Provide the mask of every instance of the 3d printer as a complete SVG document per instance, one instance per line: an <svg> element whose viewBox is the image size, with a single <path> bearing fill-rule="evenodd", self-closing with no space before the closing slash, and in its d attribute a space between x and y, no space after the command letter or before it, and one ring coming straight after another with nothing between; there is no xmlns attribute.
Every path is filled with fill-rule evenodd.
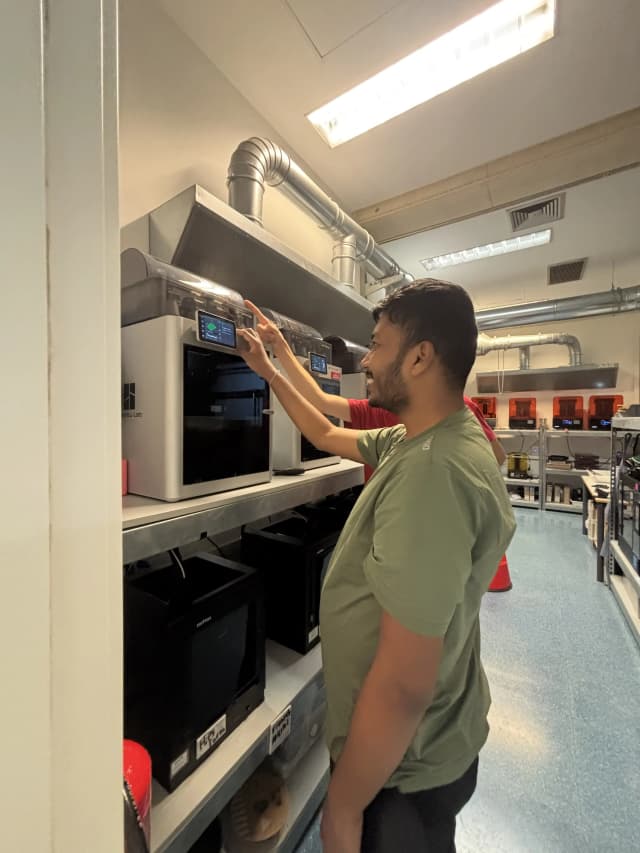
<svg viewBox="0 0 640 853"><path fill-rule="evenodd" d="M497 397L479 397L471 397L472 401L478 406L489 426L495 428L497 421Z"/></svg>
<svg viewBox="0 0 640 853"><path fill-rule="evenodd" d="M553 429L578 430L583 430L584 414L584 401L582 396L558 396L553 398Z"/></svg>
<svg viewBox="0 0 640 853"><path fill-rule="evenodd" d="M536 398L509 398L509 429L536 429Z"/></svg>
<svg viewBox="0 0 640 853"><path fill-rule="evenodd" d="M589 398L588 427L590 430L603 431L611 430L611 420L618 408L623 406L624 402L622 395L615 395L611 396L603 395L594 395Z"/></svg>

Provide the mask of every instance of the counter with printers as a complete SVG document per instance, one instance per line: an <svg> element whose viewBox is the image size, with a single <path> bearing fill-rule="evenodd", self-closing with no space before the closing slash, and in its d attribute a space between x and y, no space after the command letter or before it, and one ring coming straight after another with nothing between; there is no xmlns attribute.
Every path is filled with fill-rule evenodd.
<svg viewBox="0 0 640 853"><path fill-rule="evenodd" d="M328 761L321 735L324 703L319 647L319 602L321 585L334 546L363 481L362 466L315 450L299 433L267 386L242 360L237 331L254 323L239 293L159 261L134 249L122 254L123 457L127 460L129 495L124 498L124 736L142 744L150 754L155 782L152 815L152 851L189 851L268 754L291 791L290 814L274 845L288 850L321 801L327 781ZM341 359L348 369L355 361L353 346L339 338L329 343L313 328L265 308L283 332L299 360L327 393L342 393L343 369L332 362L333 347L342 348Z"/></svg>

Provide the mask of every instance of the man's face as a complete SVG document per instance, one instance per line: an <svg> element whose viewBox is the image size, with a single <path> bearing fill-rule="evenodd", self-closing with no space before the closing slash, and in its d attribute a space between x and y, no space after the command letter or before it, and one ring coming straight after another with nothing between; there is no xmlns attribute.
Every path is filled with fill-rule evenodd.
<svg viewBox="0 0 640 853"><path fill-rule="evenodd" d="M383 408L395 414L399 414L406 409L409 402L409 393L407 384L403 375L403 364L407 355L405 347L405 335L401 328L389 322L385 317L381 317L374 329L370 344L370 350L361 363L366 373L370 405Z"/></svg>

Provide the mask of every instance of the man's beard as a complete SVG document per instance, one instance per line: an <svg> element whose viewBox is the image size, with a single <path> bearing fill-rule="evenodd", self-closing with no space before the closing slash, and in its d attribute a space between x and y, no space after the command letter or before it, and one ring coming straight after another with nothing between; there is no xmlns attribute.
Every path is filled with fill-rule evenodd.
<svg viewBox="0 0 640 853"><path fill-rule="evenodd" d="M374 389L369 398L369 404L374 407L379 407L397 415L407 408L409 400L406 383L402 377L402 363L404 359L405 352L399 354L395 361L390 365L384 373L377 373L374 378L369 372L366 376L372 376L374 383Z"/></svg>

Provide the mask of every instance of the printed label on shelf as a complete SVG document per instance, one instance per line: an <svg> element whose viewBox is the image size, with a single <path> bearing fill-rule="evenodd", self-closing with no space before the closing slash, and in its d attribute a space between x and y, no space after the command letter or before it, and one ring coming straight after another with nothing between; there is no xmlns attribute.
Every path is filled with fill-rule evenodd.
<svg viewBox="0 0 640 853"><path fill-rule="evenodd" d="M172 778L181 770L187 765L188 761L188 748L172 762L170 766L170 777Z"/></svg>
<svg viewBox="0 0 640 853"><path fill-rule="evenodd" d="M218 741L222 739L226 733L226 715L224 715L196 739L196 760L198 760L215 746Z"/></svg>
<svg viewBox="0 0 640 853"><path fill-rule="evenodd" d="M287 740L291 733L291 704L272 722L270 729L269 742L269 756Z"/></svg>

